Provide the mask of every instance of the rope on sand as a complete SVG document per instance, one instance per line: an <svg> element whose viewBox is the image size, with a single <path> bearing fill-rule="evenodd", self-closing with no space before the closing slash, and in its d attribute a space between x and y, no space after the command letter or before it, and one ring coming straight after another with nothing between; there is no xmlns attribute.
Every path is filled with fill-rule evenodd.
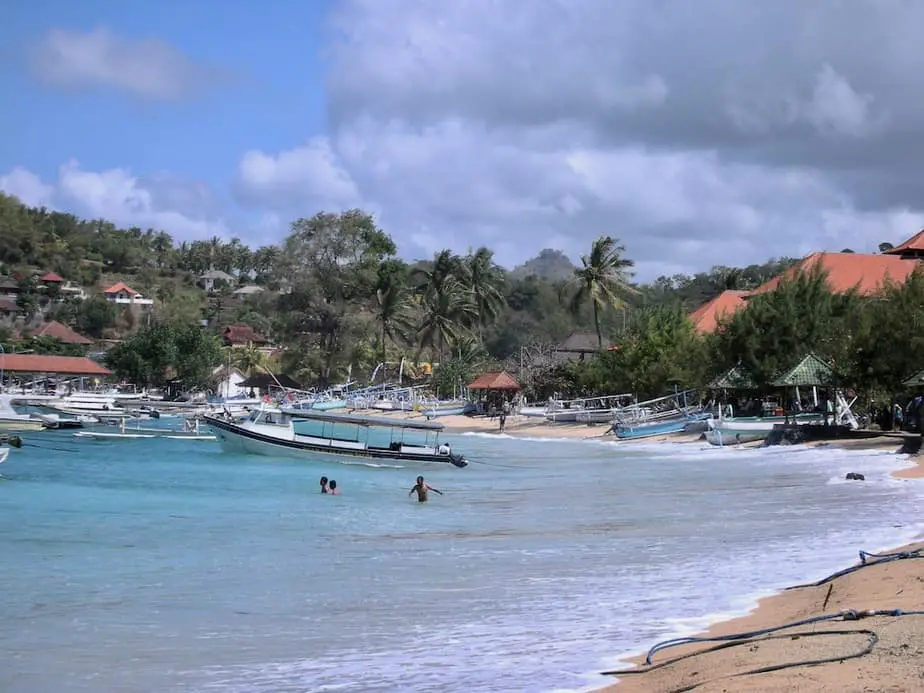
<svg viewBox="0 0 924 693"><path fill-rule="evenodd" d="M838 578L855 572L863 568L875 565L879 565L899 560L909 559L924 558L924 548L912 551L905 551L879 554L863 551L859 551L860 564L836 572L816 582L797 585L786 588L786 591L808 587L815 587L823 585ZM869 558L877 559L873 561L868 561Z"/></svg>
<svg viewBox="0 0 924 693"><path fill-rule="evenodd" d="M751 644L777 638L800 638L836 635L867 635L867 642L864 648L854 653L818 659L770 665L704 681L674 689L669 693L686 693L706 684L723 679L773 672L795 667L814 666L859 658L871 653L880 638L876 632L868 629L844 629L772 635L780 631L826 621L855 621L874 616L924 616L924 610L905 611L898 609L861 610L850 610L809 618L778 626L725 636L676 638L659 643L650 649L646 658L647 668L605 671L602 675L619 677L642 674L657 670L687 659L733 647ZM652 664L652 657L656 652L681 645L710 642L721 643L707 649L679 656L657 664ZM765 635L771 635L768 639L760 637Z"/></svg>

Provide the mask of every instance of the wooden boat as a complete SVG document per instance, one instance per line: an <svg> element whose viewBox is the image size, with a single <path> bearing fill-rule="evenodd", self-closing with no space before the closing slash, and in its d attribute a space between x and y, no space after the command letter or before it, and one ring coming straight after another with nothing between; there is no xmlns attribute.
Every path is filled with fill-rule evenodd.
<svg viewBox="0 0 924 693"><path fill-rule="evenodd" d="M450 445L439 441L439 434L444 428L440 422L419 421L363 416L308 410L264 408L252 412L246 421L239 423L215 416L206 416L203 420L216 434L224 451L275 456L282 455L308 457L319 454L350 458L358 457L380 460L446 463L462 468L469 463L462 455L452 453ZM310 434L295 431L295 418L314 429ZM423 436L423 442L406 442L405 438L416 433ZM377 431L380 441L374 438Z"/></svg>
<svg viewBox="0 0 924 693"><path fill-rule="evenodd" d="M740 444L762 440L766 438L776 425L785 423L788 419L784 416L767 416L762 417L710 418L707 423L706 440L713 445L719 446ZM814 412L807 414L800 414L794 417L790 416L788 420L801 424L808 424L821 423L822 417Z"/></svg>

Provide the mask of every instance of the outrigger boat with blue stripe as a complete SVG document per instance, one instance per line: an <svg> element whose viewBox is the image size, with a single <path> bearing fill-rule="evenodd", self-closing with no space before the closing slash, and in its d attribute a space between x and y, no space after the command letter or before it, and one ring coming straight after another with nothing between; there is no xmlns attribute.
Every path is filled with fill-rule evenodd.
<svg viewBox="0 0 924 693"><path fill-rule="evenodd" d="M316 454L331 455L343 458L367 458L392 461L445 463L464 468L468 463L464 456L453 453L449 443L439 441L439 435L444 427L440 422L417 421L395 418L359 416L342 413L292 409L262 408L252 412L246 421L240 422L217 416L207 416L202 420L215 432L223 451L276 456L310 457ZM296 430L296 419L301 430Z"/></svg>

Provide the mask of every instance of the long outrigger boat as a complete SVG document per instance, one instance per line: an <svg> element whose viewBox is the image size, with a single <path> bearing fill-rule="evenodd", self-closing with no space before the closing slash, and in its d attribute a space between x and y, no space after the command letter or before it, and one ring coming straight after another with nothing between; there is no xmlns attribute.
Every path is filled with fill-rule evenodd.
<svg viewBox="0 0 924 693"><path fill-rule="evenodd" d="M202 419L216 434L223 451L277 456L281 454L303 456L307 453L403 461L449 463L461 468L468 464L464 456L452 453L449 443L439 443L439 434L444 428L443 423L363 416L311 410L263 408L252 412L246 421L239 423L217 416L207 416ZM320 431L313 434L296 432L293 419L320 427ZM423 433L423 442L404 442L407 432ZM377 429L382 432L381 441L371 439L370 433Z"/></svg>

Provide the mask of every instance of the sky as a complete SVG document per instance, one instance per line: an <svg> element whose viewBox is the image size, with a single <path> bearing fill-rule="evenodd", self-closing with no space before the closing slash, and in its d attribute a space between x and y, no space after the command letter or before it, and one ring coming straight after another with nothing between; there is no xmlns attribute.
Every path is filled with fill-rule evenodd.
<svg viewBox="0 0 924 693"><path fill-rule="evenodd" d="M282 240L294 218L358 207L370 211L408 259L426 257L445 247L460 252L486 244L508 268L553 247L577 260L600 234L620 238L640 280L844 248L873 253L880 242L898 243L924 227L924 178L919 173L924 127L924 101L919 97L924 65L917 28L924 26L924 4L903 0L776 0L772 4L731 0L343 0L240 2L108 0L31 0L6 7L0 29L0 93L5 131L0 143L0 189L26 202L128 226L166 230L179 240L237 236L253 247Z"/></svg>

